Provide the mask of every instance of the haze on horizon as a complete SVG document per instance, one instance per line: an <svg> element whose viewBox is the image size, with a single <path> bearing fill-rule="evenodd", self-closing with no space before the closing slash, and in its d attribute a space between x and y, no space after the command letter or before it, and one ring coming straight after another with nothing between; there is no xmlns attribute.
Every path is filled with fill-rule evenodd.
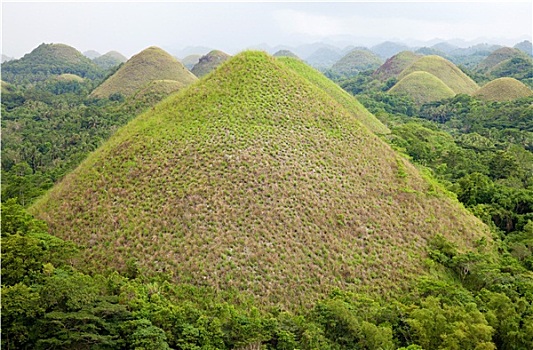
<svg viewBox="0 0 533 350"><path fill-rule="evenodd" d="M232 54L248 47L288 45L294 46L321 41L339 45L371 46L384 41L394 41L416 46L434 39L448 40L457 39L470 43L495 43L511 46L522 40L532 40L532 1L522 2L471 2L467 3L451 2L446 3L420 2L402 3L398 2L292 3L273 2L269 3L248 2L230 3L144 3L126 2L104 3L40 3L2 2L2 54L18 58L29 52L42 43L63 43L74 47L81 51L95 50L101 53L116 50L129 57L147 47L153 45L159 46L174 54L189 46L200 46L216 48Z"/></svg>

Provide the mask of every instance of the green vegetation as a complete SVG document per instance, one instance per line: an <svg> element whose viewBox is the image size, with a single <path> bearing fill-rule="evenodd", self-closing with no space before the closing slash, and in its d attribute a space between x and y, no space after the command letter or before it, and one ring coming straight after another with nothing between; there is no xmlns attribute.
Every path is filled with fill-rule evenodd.
<svg viewBox="0 0 533 350"><path fill-rule="evenodd" d="M109 98L114 95L117 96L128 97L132 95L144 86L154 80L172 80L180 82L185 85L193 83L196 79L183 65L172 56L160 48L154 47L150 47L135 55L118 69L115 73L106 80L91 93L90 97L99 98Z"/></svg>
<svg viewBox="0 0 533 350"><path fill-rule="evenodd" d="M103 69L108 70L113 68L127 61L127 58L118 52L116 51L110 51L105 54L95 58L93 60L94 63Z"/></svg>
<svg viewBox="0 0 533 350"><path fill-rule="evenodd" d="M358 74L359 72L369 70L373 70L379 67L383 63L380 57L368 50L354 49L348 53L344 56L331 67L331 72L336 75L347 78L352 77Z"/></svg>
<svg viewBox="0 0 533 350"><path fill-rule="evenodd" d="M415 71L405 76L389 90L390 93L395 94L405 95L412 99L416 104L421 105L433 101L437 101L455 96L455 92L451 89L441 80L428 72L420 71Z"/></svg>
<svg viewBox="0 0 533 350"><path fill-rule="evenodd" d="M190 70L198 63L200 58L201 58L201 55L194 54L185 57L181 60L182 64L188 69Z"/></svg>
<svg viewBox="0 0 533 350"><path fill-rule="evenodd" d="M493 69L500 63L509 59L516 58L531 59L528 55L521 51L514 48L504 47L499 49L492 52L487 58L480 62L476 68L477 71L482 72L489 72Z"/></svg>
<svg viewBox="0 0 533 350"><path fill-rule="evenodd" d="M513 78L499 78L488 83L478 90L474 95L475 96L485 100L494 101L507 101L530 96L533 95L533 91L528 87L519 81Z"/></svg>
<svg viewBox="0 0 533 350"><path fill-rule="evenodd" d="M201 57L198 62L194 66L191 71L194 75L200 78L206 75L215 69L221 64L230 58L231 56L221 51L217 50L212 50L207 54Z"/></svg>
<svg viewBox="0 0 533 350"><path fill-rule="evenodd" d="M479 88L475 82L452 63L445 59L439 56L432 55L430 56L423 56L409 66L400 74L399 79L401 79L414 72L419 71L427 72L438 78L452 90L457 94L463 93L466 94L471 94L478 90Z"/></svg>
<svg viewBox="0 0 533 350"><path fill-rule="evenodd" d="M331 49L327 48L320 48L309 56L305 61L310 65L318 70L323 71L330 69L338 60L342 58L341 54Z"/></svg>
<svg viewBox="0 0 533 350"><path fill-rule="evenodd" d="M390 58L374 72L373 76L381 81L385 81L392 78L397 78L400 74L400 73L414 62L421 56L414 53L410 51L403 51Z"/></svg>
<svg viewBox="0 0 533 350"><path fill-rule="evenodd" d="M274 57L289 57L299 59L299 57L291 51L289 50L280 50L273 54Z"/></svg>
<svg viewBox="0 0 533 350"><path fill-rule="evenodd" d="M428 240L438 231L464 251L480 239L490 240L486 227L435 186L429 183L410 165L326 93L282 63L261 52L246 52L234 57L204 79L164 101L131 122L112 136L110 140L31 207L31 212L46 221L56 236L87 246L76 266L85 269L103 271L114 268L126 272L129 260L134 259L143 274L154 275L159 271L171 274L173 280L221 290L233 290L244 296L254 296L259 303L293 309L312 303L325 293L337 287L347 291L367 291L376 295L395 296L421 275L429 273L424 262Z"/></svg>
<svg viewBox="0 0 533 350"><path fill-rule="evenodd" d="M31 52L20 59L6 62L1 65L2 80L11 83L22 84L33 83L45 80L51 76L59 75L67 73L77 75L84 78L95 79L102 78L105 73L89 59L72 47L62 44L45 44L43 43Z"/></svg>

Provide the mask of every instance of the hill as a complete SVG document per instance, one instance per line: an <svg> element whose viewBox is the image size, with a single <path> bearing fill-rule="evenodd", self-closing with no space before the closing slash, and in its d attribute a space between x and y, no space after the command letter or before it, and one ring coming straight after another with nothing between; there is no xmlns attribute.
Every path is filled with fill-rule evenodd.
<svg viewBox="0 0 533 350"><path fill-rule="evenodd" d="M56 81L67 82L83 82L84 80L84 79L74 74L65 73L58 76L51 78Z"/></svg>
<svg viewBox="0 0 533 350"><path fill-rule="evenodd" d="M118 52L116 51L110 51L105 54L93 59L93 62L103 69L107 70L117 66L127 61L127 58Z"/></svg>
<svg viewBox="0 0 533 350"><path fill-rule="evenodd" d="M190 70L198 63L200 58L201 58L201 55L195 54L191 55L189 55L185 57L181 60L181 62L186 68Z"/></svg>
<svg viewBox="0 0 533 350"><path fill-rule="evenodd" d="M318 49L306 58L306 62L316 69L323 70L331 68L343 55L332 49L323 47Z"/></svg>
<svg viewBox="0 0 533 350"><path fill-rule="evenodd" d="M114 94L120 94L127 97L132 95L141 88L152 81L157 80L172 80L180 82L186 85L190 84L197 79L175 58L160 48L152 46L135 55L124 64L111 76L106 80L91 93L91 97L104 98L108 97Z"/></svg>
<svg viewBox="0 0 533 350"><path fill-rule="evenodd" d="M422 56L409 51L403 51L390 58L373 73L373 76L377 78L382 81L385 81L391 78L399 76L401 72L414 62Z"/></svg>
<svg viewBox="0 0 533 350"><path fill-rule="evenodd" d="M503 61L499 63L491 69L488 72L491 77L511 77L520 80L528 79L533 77L533 58L529 57L515 57Z"/></svg>
<svg viewBox="0 0 533 350"><path fill-rule="evenodd" d="M83 55L92 60L94 60L96 58L101 56L102 55L98 52L94 50L90 50L83 52Z"/></svg>
<svg viewBox="0 0 533 350"><path fill-rule="evenodd" d="M519 50L529 55L529 56L533 56L533 44L530 42L532 41L525 40L521 42L514 45L514 48Z"/></svg>
<svg viewBox="0 0 533 350"><path fill-rule="evenodd" d="M134 94L132 96L127 103L144 106L152 106L171 94L182 89L188 85L181 82L172 80L154 80L145 85Z"/></svg>
<svg viewBox="0 0 533 350"><path fill-rule="evenodd" d="M326 92L336 101L340 104L357 119L371 131L377 134L389 134L390 130L361 104L357 100L354 96L351 95L318 71L299 60L291 58L286 57L278 59L288 67L293 70L301 76L305 78L322 90Z"/></svg>
<svg viewBox="0 0 533 350"><path fill-rule="evenodd" d="M194 65L191 71L194 75L200 78L209 73L219 66L221 64L230 58L231 56L221 51L217 50L212 50L207 54L201 57L198 63Z"/></svg>
<svg viewBox="0 0 533 350"><path fill-rule="evenodd" d="M25 55L20 59L3 63L1 67L2 75L2 79L8 82L17 83L29 83L46 80L49 76L60 75L66 73L75 74L84 78L95 79L103 76L104 72L88 58L72 47L62 44L45 44L43 43L36 48L31 52Z"/></svg>
<svg viewBox="0 0 533 350"><path fill-rule="evenodd" d="M405 76L392 87L388 92L395 94L406 95L413 99L416 104L421 105L428 102L437 101L455 96L454 91L447 86L443 81L428 72L420 71L415 71Z"/></svg>
<svg viewBox="0 0 533 350"><path fill-rule="evenodd" d="M427 242L439 232L461 249L472 246L480 238L490 239L485 227L454 200L439 194L439 189L427 183L414 167L358 122L356 118L326 93L282 63L262 52L244 52L232 58L202 80L160 103L125 126L31 208L31 212L47 222L53 233L88 247L78 265L101 269L109 267L125 268L133 260L142 271L167 273L176 281L210 286L217 290L236 290L267 305L280 305L286 309L308 304L335 288L395 294L426 273Z"/></svg>
<svg viewBox="0 0 533 350"><path fill-rule="evenodd" d="M496 79L488 83L478 90L474 95L475 96L485 100L494 101L508 101L524 97L532 96L533 92L531 89L521 82L513 78L504 77Z"/></svg>
<svg viewBox="0 0 533 350"><path fill-rule="evenodd" d="M299 59L299 57L291 51L289 50L279 50L272 55L275 57L290 57Z"/></svg>
<svg viewBox="0 0 533 350"><path fill-rule="evenodd" d="M340 75L346 77L356 76L359 72L371 69L375 69L379 67L383 62L377 55L368 50L354 49L348 53L344 56L331 67L332 71Z"/></svg>
<svg viewBox="0 0 533 350"><path fill-rule="evenodd" d="M387 59L403 51L409 50L409 47L403 44L387 41L371 47L371 51L378 55L379 57L383 59Z"/></svg>
<svg viewBox="0 0 533 350"><path fill-rule="evenodd" d="M1 57L1 63L7 62L12 60L15 58L2 54Z"/></svg>
<svg viewBox="0 0 533 350"><path fill-rule="evenodd" d="M500 63L509 59L516 58L523 58L528 60L529 56L523 52L515 48L504 47L494 51L486 58L477 65L476 70L480 72L489 72Z"/></svg>
<svg viewBox="0 0 533 350"><path fill-rule="evenodd" d="M402 79L411 73L418 71L428 72L438 78L457 94L463 93L466 94L471 94L478 90L478 86L475 82L452 63L449 61L439 56L433 55L429 56L424 56L415 61L400 74L399 79Z"/></svg>

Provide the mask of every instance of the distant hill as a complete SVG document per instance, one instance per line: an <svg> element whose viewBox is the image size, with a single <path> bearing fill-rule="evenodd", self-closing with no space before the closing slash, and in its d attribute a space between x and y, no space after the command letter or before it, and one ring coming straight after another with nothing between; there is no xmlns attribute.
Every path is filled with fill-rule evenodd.
<svg viewBox="0 0 533 350"><path fill-rule="evenodd" d="M94 50L89 50L84 52L83 51L83 55L88 58L92 60L94 60L96 58L101 56L102 55L98 52Z"/></svg>
<svg viewBox="0 0 533 350"><path fill-rule="evenodd" d="M332 67L342 56L340 53L330 48L321 47L310 55L305 60L308 64L317 69L322 70L328 69Z"/></svg>
<svg viewBox="0 0 533 350"><path fill-rule="evenodd" d="M231 56L221 51L217 50L212 50L207 54L201 57L198 63L194 65L191 71L194 75L200 78L212 71L221 64L230 58Z"/></svg>
<svg viewBox="0 0 533 350"><path fill-rule="evenodd" d="M381 81L385 81L391 78L399 76L402 71L408 67L414 62L422 56L409 51L403 51L390 58L374 72L373 76L381 80Z"/></svg>
<svg viewBox="0 0 533 350"><path fill-rule="evenodd" d="M515 48L529 55L529 56L533 56L533 45L531 41L525 40L521 42L514 45L514 49Z"/></svg>
<svg viewBox="0 0 533 350"><path fill-rule="evenodd" d="M275 57L290 57L299 59L299 57L291 51L289 50L279 50L272 55Z"/></svg>
<svg viewBox="0 0 533 350"><path fill-rule="evenodd" d="M194 55L189 55L185 57L181 60L181 62L188 70L192 70L193 67L198 63L200 58L201 58L201 55L197 54L192 54Z"/></svg>
<svg viewBox="0 0 533 350"><path fill-rule="evenodd" d="M2 54L1 57L1 63L7 62L12 60L15 58Z"/></svg>
<svg viewBox="0 0 533 350"><path fill-rule="evenodd" d="M434 48L426 47L421 47L414 52L421 55L428 55L426 56L434 55L442 57L447 59L449 58L447 54L444 52L440 50Z"/></svg>
<svg viewBox="0 0 533 350"><path fill-rule="evenodd" d="M399 79L402 79L411 73L418 71L422 71L430 73L438 78L457 94L463 93L466 94L471 94L478 90L478 86L475 82L452 63L449 61L439 56L432 55L430 56L424 56L415 61L400 74Z"/></svg>
<svg viewBox="0 0 533 350"><path fill-rule="evenodd" d="M383 59L387 59L399 53L400 52L409 50L409 47L403 44L387 41L374 46L369 49L376 54L381 58Z"/></svg>
<svg viewBox="0 0 533 350"><path fill-rule="evenodd" d="M46 80L49 76L60 75L66 73L75 74L84 78L94 79L104 76L104 71L74 48L63 44L41 44L31 52L25 55L20 59L7 62L1 65L2 79L8 82L22 83L25 82L34 82Z"/></svg>
<svg viewBox="0 0 533 350"><path fill-rule="evenodd" d="M152 46L135 55L125 63L111 76L106 80L91 93L91 97L105 98L115 94L120 94L127 97L132 95L145 85L155 80L172 80L180 82L186 85L193 83L196 79L179 61L165 51L157 47Z"/></svg>
<svg viewBox="0 0 533 350"><path fill-rule="evenodd" d="M480 62L476 68L480 72L489 72L500 63L509 59L516 58L523 58L528 60L529 56L523 52L514 48L504 47L499 49L492 52L487 58Z"/></svg>
<svg viewBox="0 0 533 350"><path fill-rule="evenodd" d="M394 94L405 95L411 98L416 104L421 105L430 102L437 101L455 96L455 92L451 89L441 80L432 74L424 71L415 71L405 76L392 87L389 92Z"/></svg>
<svg viewBox="0 0 533 350"><path fill-rule="evenodd" d="M431 46L430 48L446 54L446 55L451 53L457 49L459 48L455 45L451 44L447 42L441 42Z"/></svg>
<svg viewBox="0 0 533 350"><path fill-rule="evenodd" d="M496 78L503 77L511 77L520 80L528 79L533 78L533 58L529 57L515 57L503 61L499 63L488 71L489 75Z"/></svg>
<svg viewBox="0 0 533 350"><path fill-rule="evenodd" d="M379 67L383 62L380 57L368 50L354 49L348 53L344 56L331 67L332 71L342 76L349 77L357 75L359 72L371 69L375 69Z"/></svg>
<svg viewBox="0 0 533 350"><path fill-rule="evenodd" d="M93 58L93 62L103 69L107 70L117 66L127 61L127 58L120 53L116 51L111 51L94 59Z"/></svg>
<svg viewBox="0 0 533 350"><path fill-rule="evenodd" d="M531 89L521 82L513 78L505 77L496 79L488 83L474 93L474 96L485 100L494 101L508 101L524 97L532 96L533 92Z"/></svg>
<svg viewBox="0 0 533 350"><path fill-rule="evenodd" d="M480 240L491 241L490 231L454 199L447 197L437 185L428 183L415 167L364 126L327 93L283 63L261 52L244 52L230 59L202 80L160 103L119 130L101 147L29 209L34 215L46 221L54 234L87 247L75 264L98 271L114 268L123 270L133 261L145 275L163 273L178 282L189 283L256 299L259 305L288 309L304 306L339 288L345 291L363 291L389 297L400 294L421 277L430 274L441 276L439 270L428 266L428 242L440 233L462 252Z"/></svg>

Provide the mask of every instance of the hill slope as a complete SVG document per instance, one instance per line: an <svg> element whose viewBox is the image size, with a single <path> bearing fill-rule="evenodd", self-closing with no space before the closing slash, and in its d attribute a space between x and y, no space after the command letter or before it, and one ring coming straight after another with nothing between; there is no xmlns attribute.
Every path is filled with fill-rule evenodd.
<svg viewBox="0 0 533 350"><path fill-rule="evenodd" d="M485 100L496 101L508 101L533 95L533 91L523 83L513 78L509 78L505 77L496 79L488 83L478 90L474 95L475 96Z"/></svg>
<svg viewBox="0 0 533 350"><path fill-rule="evenodd" d="M391 93L410 96L416 104L421 105L428 102L436 101L455 96L454 91L449 88L443 81L428 72L416 71L409 74L396 83L389 91Z"/></svg>
<svg viewBox="0 0 533 350"><path fill-rule="evenodd" d="M104 98L117 93L126 97L131 95L150 82L156 80L172 80L180 82L186 85L190 84L196 80L196 77L191 74L183 65L172 56L160 48L154 47L149 47L131 58L110 77L106 80L91 93L92 97Z"/></svg>
<svg viewBox="0 0 533 350"><path fill-rule="evenodd" d="M275 57L290 57L299 59L299 57L291 51L289 50L279 50L272 55Z"/></svg>
<svg viewBox="0 0 533 350"><path fill-rule="evenodd" d="M409 51L403 51L390 58L374 72L373 76L383 81L385 81L391 78L396 77L401 74L401 72L414 62L422 56Z"/></svg>
<svg viewBox="0 0 533 350"><path fill-rule="evenodd" d="M189 55L181 59L182 64L188 69L191 70L194 66L196 64L200 61L198 60L203 56L196 54L192 54L194 55Z"/></svg>
<svg viewBox="0 0 533 350"><path fill-rule="evenodd" d="M530 57L520 50L515 48L504 47L499 49L492 52L489 56L479 63L476 69L481 72L488 72L495 67L500 63L509 59L516 58L522 58L526 59Z"/></svg>
<svg viewBox="0 0 533 350"><path fill-rule="evenodd" d="M2 79L8 82L14 82L18 83L27 82L34 82L46 80L48 77L68 73L91 79L97 78L103 76L104 72L88 58L74 48L63 44L45 44L43 43L36 48L31 52L23 56L21 59L9 61L2 64L1 68L2 74Z"/></svg>
<svg viewBox="0 0 533 350"><path fill-rule="evenodd" d="M344 56L331 67L331 70L336 73L346 77L350 77L356 75L360 72L365 70L378 68L383 62L380 57L368 50L354 49L348 53Z"/></svg>
<svg viewBox="0 0 533 350"><path fill-rule="evenodd" d="M103 69L109 69L119 65L126 62L127 58L118 52L116 51L110 51L105 54L100 56L93 59L93 62Z"/></svg>
<svg viewBox="0 0 533 350"><path fill-rule="evenodd" d="M159 104L125 126L31 208L32 212L46 221L57 235L86 245L85 261L78 263L100 268L110 266L124 268L129 259L135 259L142 270L172 273L174 280L228 290L235 289L269 304L280 304L288 308L312 302L333 288L393 293L424 274L427 241L439 232L463 248L479 238L488 236L483 225L455 202L435 194L426 194L431 188L412 166L361 124L330 96L274 58L260 52L245 52L234 57L204 79Z"/></svg>
<svg viewBox="0 0 533 350"><path fill-rule="evenodd" d="M327 78L321 73L298 59L287 58L278 58L283 63L296 72L307 79L321 89L325 91L334 99L350 112L364 125L370 130L377 134L386 134L390 133L390 130L361 104L354 97Z"/></svg>
<svg viewBox="0 0 533 350"><path fill-rule="evenodd" d="M400 74L399 78L402 79L411 73L418 71L428 72L438 78L457 94L463 93L466 94L471 94L478 90L479 86L475 82L452 63L449 61L439 56L433 55L428 56L424 56L415 61Z"/></svg>
<svg viewBox="0 0 533 350"><path fill-rule="evenodd" d="M308 57L307 57L305 61L315 68L321 70L330 69L342 56L341 54L329 48L319 48Z"/></svg>
<svg viewBox="0 0 533 350"><path fill-rule="evenodd" d="M191 71L194 75L200 78L201 77L209 73L221 64L230 58L231 56L221 51L217 50L212 50L207 54L203 56L199 59L199 62L195 64Z"/></svg>

